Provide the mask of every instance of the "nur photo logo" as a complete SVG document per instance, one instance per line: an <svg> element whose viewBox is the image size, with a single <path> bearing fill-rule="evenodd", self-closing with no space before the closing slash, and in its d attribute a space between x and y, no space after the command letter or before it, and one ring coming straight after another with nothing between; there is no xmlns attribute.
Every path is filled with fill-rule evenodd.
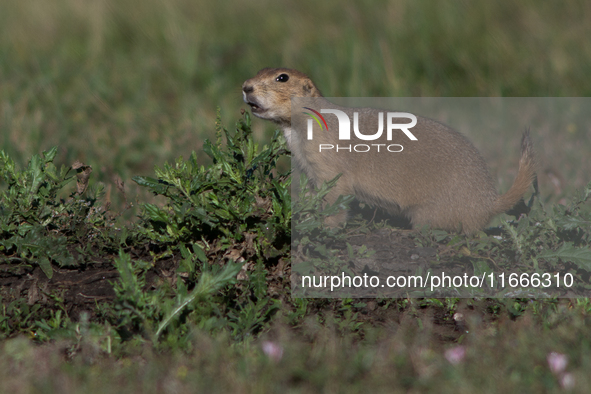
<svg viewBox="0 0 591 394"><path fill-rule="evenodd" d="M351 132L351 120L349 115L342 110L334 109L320 109L320 112L309 107L302 107L312 112L302 112L312 118L307 120L307 140L313 140L313 136L314 120L322 130L329 131L328 123L322 114L332 114L336 116L338 121L338 139L342 141L349 141L352 139ZM393 130L401 130L411 141L417 141L416 136L409 130L418 124L416 116L410 113L402 112L387 112L386 117L386 139L392 142ZM319 151L335 149L337 151L362 152L369 152L374 146L380 153L380 148L384 147L389 152L402 152L403 146L399 144L366 144L346 145L322 144L319 144ZM384 130L384 112L378 112L378 130L372 134L364 134L368 130L361 131L359 127L359 112L353 112L353 133L356 138L363 141L374 141L382 137ZM402 119L410 119L410 123L396 123L394 120Z"/></svg>

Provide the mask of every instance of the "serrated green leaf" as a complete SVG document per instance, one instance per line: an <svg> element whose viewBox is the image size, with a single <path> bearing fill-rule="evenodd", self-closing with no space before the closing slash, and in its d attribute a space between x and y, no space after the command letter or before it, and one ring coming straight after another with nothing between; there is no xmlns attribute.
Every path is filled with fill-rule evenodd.
<svg viewBox="0 0 591 394"><path fill-rule="evenodd" d="M206 263L208 261L205 253L201 246L197 244L192 244L194 253L197 257L202 263Z"/></svg>
<svg viewBox="0 0 591 394"><path fill-rule="evenodd" d="M537 258L557 258L565 262L571 262L588 271L591 271L591 250L589 246L581 247L578 248L574 246L572 242L566 242L555 251L549 250L550 251L545 251L537 255Z"/></svg>
<svg viewBox="0 0 591 394"><path fill-rule="evenodd" d="M143 206L151 221L169 223L170 219L167 213L163 211L158 207L157 206L152 204L147 203L143 205Z"/></svg>
<svg viewBox="0 0 591 394"><path fill-rule="evenodd" d="M42 257L37 261L39 265L39 266L43 272L44 272L48 279L51 279L53 275L53 270L50 262L48 258L46 257Z"/></svg>
<svg viewBox="0 0 591 394"><path fill-rule="evenodd" d="M348 242L346 242L346 245L349 259L352 260L354 260L354 251L352 245Z"/></svg>
<svg viewBox="0 0 591 394"><path fill-rule="evenodd" d="M54 159L57 153L57 146L53 146L49 151L44 151L43 154L45 163L48 163L53 162Z"/></svg>
<svg viewBox="0 0 591 394"><path fill-rule="evenodd" d="M475 260L477 261L472 261L472 263L474 271L474 275L476 276L480 276L484 274L492 272L487 262L483 260Z"/></svg>
<svg viewBox="0 0 591 394"><path fill-rule="evenodd" d="M567 216L556 219L556 223L561 227L566 230L573 230L579 228L584 228L591 231L591 222L583 219L579 217Z"/></svg>
<svg viewBox="0 0 591 394"><path fill-rule="evenodd" d="M162 185L161 181L156 179L144 176L135 176L131 179L139 185L142 186L150 187L154 188L159 187Z"/></svg>
<svg viewBox="0 0 591 394"><path fill-rule="evenodd" d="M203 151L210 157L214 160L214 164L218 162L222 157L220 150L215 146L207 139L204 142L203 147Z"/></svg>

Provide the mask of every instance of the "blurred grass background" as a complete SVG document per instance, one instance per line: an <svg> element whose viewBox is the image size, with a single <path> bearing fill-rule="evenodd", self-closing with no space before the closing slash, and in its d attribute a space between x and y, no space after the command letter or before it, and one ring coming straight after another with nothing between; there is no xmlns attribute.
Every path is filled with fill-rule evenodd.
<svg viewBox="0 0 591 394"><path fill-rule="evenodd" d="M263 67L292 67L309 73L326 96L591 96L591 3L583 1L518 1L475 2L393 1L289 1L213 2L201 0L93 0L56 0L49 2L23 0L0 2L0 146L22 165L34 154L58 144L60 150L59 160L68 165L77 159L94 167L93 179L111 185L114 175L122 178L132 199L148 200L130 180L133 175L153 175L153 167L200 149L203 139L213 136L216 108L221 107L224 124L231 127L240 114L242 82ZM558 201L588 182L591 169L589 129L569 130L531 131L542 163L542 189L546 200ZM499 183L499 190L507 190L515 174L521 130L509 130L503 135L482 135L476 130L469 136L484 155ZM273 126L256 119L257 136L262 142L269 136ZM121 198L113 195L114 209Z"/></svg>

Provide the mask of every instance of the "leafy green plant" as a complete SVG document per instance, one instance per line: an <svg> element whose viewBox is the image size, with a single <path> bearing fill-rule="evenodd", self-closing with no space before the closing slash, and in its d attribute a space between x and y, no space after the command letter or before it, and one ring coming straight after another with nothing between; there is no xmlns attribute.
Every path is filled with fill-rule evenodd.
<svg viewBox="0 0 591 394"><path fill-rule="evenodd" d="M165 296L156 311L150 310L143 311L143 306L155 304L145 299L141 275L134 274L129 262L123 265L120 255L118 269L127 276L128 287L117 289L119 296L126 294L128 322L137 328L149 320L157 322L150 335L155 340L181 320L189 320L200 326L214 328L227 326L238 339L261 330L264 322L268 321L276 309L274 302L267 297L267 267L281 258L288 258L291 229L291 202L289 173L277 173L277 160L286 153L278 131L270 144L261 148L253 141L249 114L245 113L243 118L238 121L234 132L224 128L218 116L216 142L205 141L204 150L214 162L211 166L205 167L198 164L196 152L187 162L180 157L173 166L167 164L156 170L157 178L135 177L134 181L154 193L168 198L166 207L144 204L139 231L162 249L180 255L173 301ZM209 296L228 284L236 282L238 277L241 281L220 296L233 298L227 307L216 305ZM213 323L210 319L215 316L219 323ZM207 296L209 301L199 304ZM222 145L222 135L227 142Z"/></svg>
<svg viewBox="0 0 591 394"><path fill-rule="evenodd" d="M114 263L120 275L119 281L113 285L117 296L115 306L115 318L121 334L125 337L138 333L156 343L164 331L174 322L178 322L181 314L187 314L195 310L195 305L236 281L236 276L242 265L230 262L222 269L201 272L197 285L189 292L188 288L181 280L177 282L174 299L168 296L169 291L164 287L153 290L146 290L145 274L150 265L142 261L133 261L129 255L121 250ZM194 316L193 320L201 319Z"/></svg>
<svg viewBox="0 0 591 394"><path fill-rule="evenodd" d="M537 199L528 214L522 216L516 221L502 221L501 231L490 229L494 235L487 235L484 231L473 237L449 234L436 230L425 228L414 234L417 245L425 246L435 246L439 247L438 261L455 264L471 265L474 275L488 278L493 271L499 271L505 280L512 277L510 287L518 292L509 292L513 296L531 297L529 289L540 290L539 295L547 297L553 294L545 293L545 289L550 287L559 291L568 288L578 295L585 295L588 290L587 278L591 270L591 208L588 203L591 196L591 182L568 205L544 205ZM536 279L544 278L543 286ZM529 278L534 279L530 284Z"/></svg>
<svg viewBox="0 0 591 394"><path fill-rule="evenodd" d="M53 148L49 151L43 153L43 157L36 155L32 157L26 169L18 172L14 162L8 157L4 151L0 151L0 177L6 185L0 193L0 251L7 255L6 259L12 262L31 264L38 264L50 279L53 273L51 266L52 260L63 266L75 265L75 261L66 247L67 239L61 234L55 232L50 235L50 230L59 227L59 215L68 215L68 205L58 200L58 195L63 187L72 180L72 176L68 176L69 169L63 167L59 170L52 164L57 152L57 148Z"/></svg>
<svg viewBox="0 0 591 394"><path fill-rule="evenodd" d="M213 159L213 165L206 167L198 165L197 153L193 153L188 161L179 158L174 165L165 164L163 168L156 168L157 179L143 176L133 177L134 181L156 194L169 198L167 207L162 208L152 204L145 204L142 219L144 223L143 231L145 235L156 241L170 244L177 243L197 242L200 248L207 249L213 241L225 250L238 243L245 243L249 253L259 259L274 258L285 254L289 244L291 211L290 182L288 175L275 172L277 160L286 153L276 132L271 143L261 148L251 138L250 118L247 112L238 123L236 130L232 132L223 127L218 119L217 140L215 144L206 139L203 151ZM226 145L222 148L221 139L222 132L226 139Z"/></svg>
<svg viewBox="0 0 591 394"><path fill-rule="evenodd" d="M72 251L82 244L83 252L82 261L87 260L90 256L92 248L100 244L105 244L111 242L114 221L99 203L104 194L103 186L88 187L88 178L92 169L78 162L71 167L62 166L58 170L53 162L58 149L54 147L40 155L34 155L25 169L19 171L14 162L5 152L0 151L0 178L4 181L0 191L0 256L19 268L38 265L50 280L53 275L52 262L64 267L79 265L80 261L73 256ZM77 178L77 191L69 190L65 187Z"/></svg>
<svg viewBox="0 0 591 394"><path fill-rule="evenodd" d="M591 272L591 210L585 205L591 197L591 183L589 183L579 196L575 197L569 206L559 205L560 204L544 207L539 201L528 216L521 218L515 227L504 221L503 225L516 251L518 258L524 262L531 263L534 268L538 267L541 260L548 262L553 267L559 264L568 262L585 271Z"/></svg>
<svg viewBox="0 0 591 394"><path fill-rule="evenodd" d="M299 179L298 198L293 205L293 220L292 253L298 261L292 266L292 270L301 275L320 270L327 273L340 270L347 266L345 260L352 257L353 253L349 246L347 256L343 256L338 252L342 249L334 244L346 244L346 234L342 228L331 228L323 225L326 218L348 208L354 197L350 196L339 196L334 203L329 205L325 203L324 198L339 179L340 175L327 182L323 182L319 189L311 186L305 174L301 174Z"/></svg>

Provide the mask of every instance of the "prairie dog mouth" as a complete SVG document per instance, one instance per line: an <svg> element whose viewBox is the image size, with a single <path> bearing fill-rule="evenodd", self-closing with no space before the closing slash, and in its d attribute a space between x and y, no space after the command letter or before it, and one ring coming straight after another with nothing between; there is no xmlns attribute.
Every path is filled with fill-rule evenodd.
<svg viewBox="0 0 591 394"><path fill-rule="evenodd" d="M244 96L244 100L246 104L247 104L251 107L251 111L254 113L259 113L264 112L266 111L257 100L251 97L249 97L245 94Z"/></svg>
<svg viewBox="0 0 591 394"><path fill-rule="evenodd" d="M264 110L256 104L252 102L251 102L246 103L250 106L252 111L255 112L259 112Z"/></svg>

